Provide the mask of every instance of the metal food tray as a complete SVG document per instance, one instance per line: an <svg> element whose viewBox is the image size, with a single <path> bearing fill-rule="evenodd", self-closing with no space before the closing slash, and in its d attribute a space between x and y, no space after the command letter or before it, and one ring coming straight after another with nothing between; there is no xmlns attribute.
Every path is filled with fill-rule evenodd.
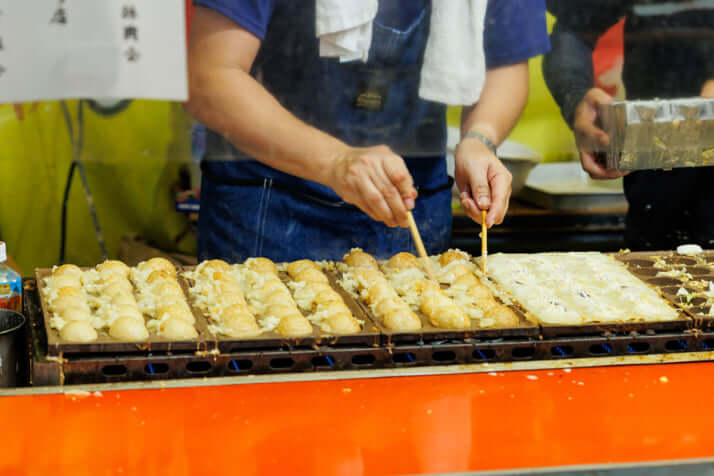
<svg viewBox="0 0 714 476"><path fill-rule="evenodd" d="M368 305L360 300L353 299L347 291L343 290L362 310L379 329L383 337L382 344L387 345L421 342L450 341L463 341L469 339L527 338L539 336L539 327L527 319L525 311L519 305L508 305L519 317L521 326L514 328L479 328L474 320L470 329L446 329L433 326L429 321L428 317L420 312L415 312L422 322L422 327L419 331L409 332L394 331L383 326L380 319L374 316ZM331 279L338 284L341 276L339 271L325 271ZM498 301L503 304L501 300L495 296Z"/></svg>
<svg viewBox="0 0 714 476"><path fill-rule="evenodd" d="M236 352L251 349L311 348L316 348L321 345L340 346L378 346L380 342L380 334L379 329L352 297L345 291L328 275L329 284L340 294L348 307L356 318L364 321L361 332L357 334L339 335L325 333L311 323L313 330L312 335L299 337L285 337L275 331L265 332L258 336L243 339L229 336L215 335L207 331L208 347L224 353ZM188 292L187 292L189 304L195 314L200 315L205 322L210 322L209 318L199 309L195 306ZM189 283L182 272L179 278L188 290ZM280 272L279 276L286 285L289 280L286 273ZM191 271L196 267L184 267L181 271Z"/></svg>
<svg viewBox="0 0 714 476"><path fill-rule="evenodd" d="M172 352L191 352L202 351L207 348L207 342L210 338L207 326L207 322L203 317L194 312L196 320L195 327L198 332L198 337L192 340L178 341L163 338L150 334L148 341L134 342L120 341L109 336L105 330L97 330L98 336L96 341L85 343L71 343L62 341L57 330L51 327L49 321L49 307L44 296L44 279L50 275L52 270L47 268L35 269L35 274L42 311L42 318L48 342L48 354L53 356L70 354L111 353L121 353ZM187 296L187 289L182 285L184 296ZM83 267L81 271L87 271L94 268Z"/></svg>
<svg viewBox="0 0 714 476"><path fill-rule="evenodd" d="M659 290L663 297L690 316L694 322L694 327L702 329L714 328L714 316L707 315L714 302L714 297L706 295L703 291L708 290L709 283L714 281L714 251L709 250L697 255L679 255L674 252L639 252L620 254L616 255L617 259L627 264L631 272ZM691 275L692 279L681 277L657 277L658 272L677 270L681 270ZM677 294L680 288L684 288L694 296L691 300ZM653 266L658 259L664 261L667 265L667 269L658 269Z"/></svg>
<svg viewBox="0 0 714 476"><path fill-rule="evenodd" d="M610 144L605 150L607 168L621 170L660 169L714 165L714 100L703 98L680 99L640 101L618 101L597 107L601 125L610 138Z"/></svg>
<svg viewBox="0 0 714 476"><path fill-rule="evenodd" d="M627 208L627 202L625 198L621 179L609 181L593 181L583 173L580 162L560 162L540 164L534 168L528 178L519 198L546 209L555 210L623 210Z"/></svg>
<svg viewBox="0 0 714 476"><path fill-rule="evenodd" d="M47 338L43 321L41 305L34 279L24 281L23 310L28 319L27 346L31 353L30 368L30 385L63 385L196 378L264 374L321 372L426 366L568 359L585 357L642 356L652 353L705 352L702 358L707 359L714 346L714 333L705 331L685 333L586 337L555 339L499 339L480 341L469 339L455 343L435 341L430 343L408 343L403 345L353 348L332 348L328 346L311 349L250 350L227 354L216 354L207 352L181 353L152 352L132 355L86 354L70 354L59 357L46 355Z"/></svg>

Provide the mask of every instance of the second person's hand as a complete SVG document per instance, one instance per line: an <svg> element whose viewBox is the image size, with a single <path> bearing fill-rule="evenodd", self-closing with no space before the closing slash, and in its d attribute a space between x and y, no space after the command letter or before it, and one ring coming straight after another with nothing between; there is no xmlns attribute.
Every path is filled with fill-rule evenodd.
<svg viewBox="0 0 714 476"><path fill-rule="evenodd" d="M408 227L407 212L413 208L417 193L414 187L412 178L403 159L385 145L360 148L349 148L334 160L328 173L329 184L343 200L356 206L365 212L374 220L383 222L389 227Z"/></svg>
<svg viewBox="0 0 714 476"><path fill-rule="evenodd" d="M598 113L597 106L603 104L609 104L613 98L600 88L592 88L586 94L576 108L573 129L583 169L594 179L612 179L624 176L628 173L615 170L608 170L598 159L598 154L601 149L609 145L609 138L606 132L599 128L596 124Z"/></svg>

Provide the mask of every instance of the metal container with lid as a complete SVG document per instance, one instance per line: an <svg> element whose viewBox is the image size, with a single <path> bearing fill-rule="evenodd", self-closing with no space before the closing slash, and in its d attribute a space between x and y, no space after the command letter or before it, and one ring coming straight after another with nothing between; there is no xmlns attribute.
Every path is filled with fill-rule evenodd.
<svg viewBox="0 0 714 476"><path fill-rule="evenodd" d="M607 169L627 170L665 169L714 165L714 99L697 98L638 101L618 101L597 107L601 126L608 135L611 143L604 149Z"/></svg>

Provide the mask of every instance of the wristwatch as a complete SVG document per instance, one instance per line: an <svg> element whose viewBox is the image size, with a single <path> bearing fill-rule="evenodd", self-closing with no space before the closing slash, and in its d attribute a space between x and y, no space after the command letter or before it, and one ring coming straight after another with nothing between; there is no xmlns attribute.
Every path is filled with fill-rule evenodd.
<svg viewBox="0 0 714 476"><path fill-rule="evenodd" d="M482 134L476 131L472 130L464 134L461 139L462 141L467 138L473 138L478 140L484 144L496 157L497 155L497 149L496 145L491 142L489 138Z"/></svg>

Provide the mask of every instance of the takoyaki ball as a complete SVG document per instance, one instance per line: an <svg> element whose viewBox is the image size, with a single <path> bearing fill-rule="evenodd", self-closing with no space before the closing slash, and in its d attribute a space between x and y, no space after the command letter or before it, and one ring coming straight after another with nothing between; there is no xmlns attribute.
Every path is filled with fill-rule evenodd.
<svg viewBox="0 0 714 476"><path fill-rule="evenodd" d="M417 257L410 253L406 252L400 252L391 257L388 261L386 267L392 270L398 270L412 268L420 268L420 263Z"/></svg>
<svg viewBox="0 0 714 476"><path fill-rule="evenodd" d="M376 269L366 268L356 268L350 272L362 287L368 287L374 282L379 280L383 280L384 278L380 271Z"/></svg>
<svg viewBox="0 0 714 476"><path fill-rule="evenodd" d="M403 306L398 306L387 311L382 317L383 322L386 327L392 330L399 331L413 331L421 329L422 325L421 321L417 315L407 307Z"/></svg>
<svg viewBox="0 0 714 476"><path fill-rule="evenodd" d="M53 275L49 283L49 287L53 289L61 289L67 287L71 288L80 289L82 285L80 278L69 274L57 276Z"/></svg>
<svg viewBox="0 0 714 476"><path fill-rule="evenodd" d="M160 269L151 272L146 279L146 283L152 286L158 285L160 283L165 282L169 280L173 280L174 279L166 270Z"/></svg>
<svg viewBox="0 0 714 476"><path fill-rule="evenodd" d="M484 317L494 319L496 327L519 327L519 318L510 308L504 305L496 304L498 305L493 306L484 313Z"/></svg>
<svg viewBox="0 0 714 476"><path fill-rule="evenodd" d="M441 255L439 259L440 264L443 268L454 261L464 260L468 261L470 256L461 250L451 249Z"/></svg>
<svg viewBox="0 0 714 476"><path fill-rule="evenodd" d="M255 319L250 313L246 307L238 305L227 307L221 314L220 322L224 332L231 337L251 337L259 335L262 332Z"/></svg>
<svg viewBox="0 0 714 476"><path fill-rule="evenodd" d="M128 305L119 305L115 307L116 315L125 317L129 317L141 322L142 324L144 321L144 317L143 315L136 306Z"/></svg>
<svg viewBox="0 0 714 476"><path fill-rule="evenodd" d="M62 341L84 343L95 341L99 335L91 324L85 321L78 320L76 321L72 321L65 324L60 332L60 337Z"/></svg>
<svg viewBox="0 0 714 476"><path fill-rule="evenodd" d="M330 289L325 289L316 294L315 301L316 304L325 304L333 302L343 303L344 302L341 296L334 289L328 288Z"/></svg>
<svg viewBox="0 0 714 476"><path fill-rule="evenodd" d="M69 308L79 308L89 312L90 310L86 300L83 296L63 296L57 298L53 300L49 306L51 311L61 315Z"/></svg>
<svg viewBox="0 0 714 476"><path fill-rule="evenodd" d="M295 303L292 296L288 290L284 288L280 289L277 289L273 291L265 297L265 304L279 304L291 306Z"/></svg>
<svg viewBox="0 0 714 476"><path fill-rule="evenodd" d="M196 338L198 334L195 328L189 323L179 318L169 318L160 323L160 332L161 337L172 340L187 340Z"/></svg>
<svg viewBox="0 0 714 476"><path fill-rule="evenodd" d="M482 284L483 283L479 283L470 286L466 291L466 294L477 302L493 300L493 295L489 288Z"/></svg>
<svg viewBox="0 0 714 476"><path fill-rule="evenodd" d="M92 316L88 309L80 307L70 307L65 309L60 313L60 317L66 321L81 321L85 322L90 323L92 319Z"/></svg>
<svg viewBox="0 0 714 476"><path fill-rule="evenodd" d="M56 294L57 297L70 296L84 297L84 295L81 290L75 287L67 286L68 287L64 287L57 289Z"/></svg>
<svg viewBox="0 0 714 476"><path fill-rule="evenodd" d="M161 320L162 319L174 318L183 320L190 324L195 324L195 317L188 307L184 304L180 303L174 303L169 305L157 308L156 317Z"/></svg>
<svg viewBox="0 0 714 476"><path fill-rule="evenodd" d="M242 290L240 286L236 281L232 280L225 280L219 281L216 286L217 290L221 295L236 294L242 295Z"/></svg>
<svg viewBox="0 0 714 476"><path fill-rule="evenodd" d="M180 285L174 280L173 280L163 282L154 290L154 294L161 296L170 296L183 297L183 291Z"/></svg>
<svg viewBox="0 0 714 476"><path fill-rule="evenodd" d="M116 260L108 260L96 266L96 268L99 274L102 279L105 279L110 276L117 276L123 278L128 278L130 273L130 268L124 263L120 261Z"/></svg>
<svg viewBox="0 0 714 476"><path fill-rule="evenodd" d="M321 270L314 268L308 267L303 269L295 275L294 275L293 279L298 282L318 282L327 283L329 282L327 277Z"/></svg>
<svg viewBox="0 0 714 476"><path fill-rule="evenodd" d="M200 264L198 270L199 274L206 277L210 279L215 279L215 275L217 272L228 273L232 270L231 266L227 262L217 259L206 261Z"/></svg>
<svg viewBox="0 0 714 476"><path fill-rule="evenodd" d="M371 255L358 248L356 248L347 253L343 258L343 262L348 266L354 268L365 268L378 270L378 264L375 258Z"/></svg>
<svg viewBox="0 0 714 476"><path fill-rule="evenodd" d="M52 272L52 278L66 277L70 277L75 279L78 281L82 278L82 271L78 266L71 264L66 264L58 267Z"/></svg>
<svg viewBox="0 0 714 476"><path fill-rule="evenodd" d="M328 316L326 321L331 333L338 334L352 334L359 333L361 329L359 324L349 312L341 312Z"/></svg>
<svg viewBox="0 0 714 476"><path fill-rule="evenodd" d="M294 278L303 271L307 269L313 269L320 272L320 267L313 261L305 259L292 262L287 265L287 271L290 276Z"/></svg>
<svg viewBox="0 0 714 476"><path fill-rule="evenodd" d="M367 288L364 298L368 304L376 304L384 299L390 299L397 298L398 296L394 288L385 280L381 280Z"/></svg>
<svg viewBox="0 0 714 476"><path fill-rule="evenodd" d="M117 294L126 294L133 295L133 287L129 280L122 278L116 277L105 283L101 290L101 294L111 297L115 296Z"/></svg>
<svg viewBox="0 0 714 476"><path fill-rule="evenodd" d="M281 319L276 329L280 335L288 337L298 337L312 334L313 330L311 324L305 317L298 313L297 314L293 313L286 316Z"/></svg>
<svg viewBox="0 0 714 476"><path fill-rule="evenodd" d="M110 328L109 333L110 336L115 339L125 341L146 341L149 337L148 331L143 322L129 316L121 316L114 321Z"/></svg>
<svg viewBox="0 0 714 476"><path fill-rule="evenodd" d="M480 282L472 272L467 274L463 274L459 276L451 283L451 287L457 289L466 290L473 286L481 286ZM489 290L486 288L487 292Z"/></svg>
<svg viewBox="0 0 714 476"><path fill-rule="evenodd" d="M329 314L347 313L351 314L351 312L344 302L340 301L341 302L331 302L324 304L319 304L317 307L318 312L325 312Z"/></svg>
<svg viewBox="0 0 714 476"><path fill-rule="evenodd" d="M467 329L471 327L471 321L464 311L457 304L449 304L436 308L433 314L429 315L429 319L432 325L439 328L458 329Z"/></svg>
<svg viewBox="0 0 714 476"><path fill-rule="evenodd" d="M244 264L247 268L260 274L278 274L278 269L274 262L267 258L261 257L256 257L252 258L248 258Z"/></svg>
<svg viewBox="0 0 714 476"><path fill-rule="evenodd" d="M302 315L298 309L295 306L286 304L277 303L268 305L264 313L264 316L269 317L274 317L280 319L292 315Z"/></svg>
<svg viewBox="0 0 714 476"><path fill-rule="evenodd" d="M167 272L170 276L175 277L176 275L176 268L168 259L160 257L156 257L140 263L137 266L137 268L140 272L149 274L154 271L163 270Z"/></svg>
<svg viewBox="0 0 714 476"><path fill-rule="evenodd" d="M453 283L457 279L462 276L467 275L471 275L473 274L471 270L466 264L462 263L456 263L442 273L445 277L449 278L444 282Z"/></svg>
<svg viewBox="0 0 714 476"><path fill-rule="evenodd" d="M116 306L129 306L136 307L137 303L135 298L133 294L124 293L120 293L111 297L111 303Z"/></svg>

